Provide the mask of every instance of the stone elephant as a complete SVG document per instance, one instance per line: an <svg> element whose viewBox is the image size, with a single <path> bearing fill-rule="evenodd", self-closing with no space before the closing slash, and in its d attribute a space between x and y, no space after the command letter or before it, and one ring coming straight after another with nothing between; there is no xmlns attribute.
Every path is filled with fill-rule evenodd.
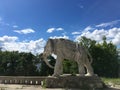
<svg viewBox="0 0 120 90"><path fill-rule="evenodd" d="M59 76L63 74L63 67L62 63L64 59L73 60L76 62L77 62L78 66L79 75L81 76L85 75L85 67L87 71L87 74L86 75L90 76L94 75L93 69L91 65L92 61L92 58L88 50L82 46L81 46L70 40L64 39L49 39L47 42L45 47L44 48L44 52L42 53L42 57L45 62L49 67L54 68L54 72L53 76ZM51 65L49 63L47 59L48 56L52 54L55 54L57 57L56 64L55 62L55 67L54 67Z"/></svg>

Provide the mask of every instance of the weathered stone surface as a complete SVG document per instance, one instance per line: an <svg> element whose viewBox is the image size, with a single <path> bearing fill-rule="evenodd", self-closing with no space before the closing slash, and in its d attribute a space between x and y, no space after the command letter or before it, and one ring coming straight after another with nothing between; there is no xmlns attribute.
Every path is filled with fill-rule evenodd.
<svg viewBox="0 0 120 90"><path fill-rule="evenodd" d="M97 89L101 88L104 88L105 86L105 85L98 76L61 76L59 77L49 77L45 79L44 83L46 88L70 88L85 89L92 89L95 88L93 89L99 88Z"/></svg>
<svg viewBox="0 0 120 90"><path fill-rule="evenodd" d="M87 48L84 47L70 40L62 39L49 39L47 42L46 46L45 46L43 54L41 54L41 57L49 67L54 68L54 73L53 76L61 76L59 75L63 74L63 60L67 59L68 60L72 60L76 62L77 62L78 66L78 70L80 75L84 75L85 73L85 68L87 69L86 72L87 70L87 75L90 76L94 75L94 71L91 65L91 64L93 60L91 55L87 49ZM53 54L57 56L56 60L55 67L54 67L51 65L49 63L47 59L48 56Z"/></svg>

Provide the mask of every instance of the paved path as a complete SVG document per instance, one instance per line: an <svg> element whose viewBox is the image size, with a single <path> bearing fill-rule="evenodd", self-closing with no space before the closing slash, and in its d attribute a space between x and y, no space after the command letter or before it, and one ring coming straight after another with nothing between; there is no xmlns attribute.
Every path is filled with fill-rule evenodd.
<svg viewBox="0 0 120 90"><path fill-rule="evenodd" d="M41 86L37 85L38 86L34 85L17 85L13 84L15 85L11 84L12 85L8 84L0 84L0 90L83 90L81 89L66 89L54 88L56 89L43 88ZM104 89L105 90L120 90L120 86L119 86L115 88ZM100 88L99 90L101 90ZM103 90L103 89L102 89L102 90Z"/></svg>

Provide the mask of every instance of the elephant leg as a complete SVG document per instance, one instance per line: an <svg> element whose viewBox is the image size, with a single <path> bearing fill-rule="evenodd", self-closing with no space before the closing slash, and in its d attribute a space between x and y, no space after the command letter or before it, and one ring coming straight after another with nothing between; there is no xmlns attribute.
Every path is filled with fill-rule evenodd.
<svg viewBox="0 0 120 90"><path fill-rule="evenodd" d="M62 63L60 69L59 74L62 75L63 73L63 67Z"/></svg>
<svg viewBox="0 0 120 90"><path fill-rule="evenodd" d="M62 63L62 59L59 59L59 57L56 61L55 65L54 72L53 76L61 76L59 75L63 74L63 68Z"/></svg>
<svg viewBox="0 0 120 90"><path fill-rule="evenodd" d="M87 72L86 76L93 76L94 74L93 69L90 63L86 63L85 68L86 66Z"/></svg>
<svg viewBox="0 0 120 90"><path fill-rule="evenodd" d="M82 63L78 63L78 67L79 73L80 76L84 76L85 74L85 69L83 64Z"/></svg>

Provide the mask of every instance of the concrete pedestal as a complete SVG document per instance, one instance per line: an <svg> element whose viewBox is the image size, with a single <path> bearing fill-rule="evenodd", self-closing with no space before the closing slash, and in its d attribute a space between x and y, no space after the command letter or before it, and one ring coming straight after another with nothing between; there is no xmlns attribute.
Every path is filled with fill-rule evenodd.
<svg viewBox="0 0 120 90"><path fill-rule="evenodd" d="M43 85L47 88L69 88L84 89L88 89L86 90L91 89L96 89L96 88L100 89L105 87L105 85L98 76L61 76L59 77L50 77L46 78L43 82Z"/></svg>

